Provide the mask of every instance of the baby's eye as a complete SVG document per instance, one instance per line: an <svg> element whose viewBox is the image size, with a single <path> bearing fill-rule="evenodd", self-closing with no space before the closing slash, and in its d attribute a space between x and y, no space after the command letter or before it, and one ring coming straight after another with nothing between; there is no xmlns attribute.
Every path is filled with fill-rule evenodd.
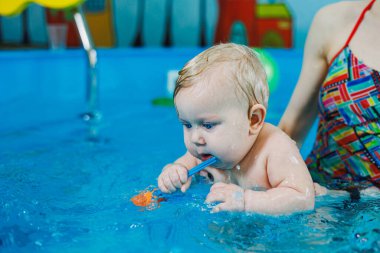
<svg viewBox="0 0 380 253"><path fill-rule="evenodd" d="M212 129L215 125L215 123L203 123L202 126L207 129Z"/></svg>
<svg viewBox="0 0 380 253"><path fill-rule="evenodd" d="M182 123L185 128L190 129L192 126L190 123Z"/></svg>

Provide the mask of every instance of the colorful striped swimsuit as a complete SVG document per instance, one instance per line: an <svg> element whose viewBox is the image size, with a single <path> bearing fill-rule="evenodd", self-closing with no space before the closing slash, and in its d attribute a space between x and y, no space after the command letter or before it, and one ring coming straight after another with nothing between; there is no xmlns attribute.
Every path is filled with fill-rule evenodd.
<svg viewBox="0 0 380 253"><path fill-rule="evenodd" d="M380 188L380 75L378 71L367 66L353 54L349 47L349 43L367 12L375 1L373 0L363 11L346 43L334 58L329 66L328 73L319 93L318 112L319 122L317 136L313 149L306 161L314 181L333 189L365 188L374 185Z"/></svg>

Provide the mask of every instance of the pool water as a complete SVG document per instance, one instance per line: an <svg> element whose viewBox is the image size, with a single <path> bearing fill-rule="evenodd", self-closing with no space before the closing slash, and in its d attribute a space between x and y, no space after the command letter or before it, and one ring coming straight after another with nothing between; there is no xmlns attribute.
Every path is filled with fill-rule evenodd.
<svg viewBox="0 0 380 253"><path fill-rule="evenodd" d="M149 211L133 205L130 198L147 187L156 185L156 179L164 165L182 154L185 150L182 140L182 131L173 107L155 106L150 102L155 98L166 96L165 85L166 71L179 68L201 49L159 49L131 50L107 50L99 52L99 82L101 86L101 105L103 118L98 124L90 126L82 121L79 115L84 111L84 53L75 50L58 53L49 51L0 53L0 73L3 79L0 85L0 252L279 252L380 252L380 197L364 196L358 200L338 193L317 198L315 211L279 217L271 217L254 214L226 213L210 214L211 206L205 204L204 200L211 186L200 178L185 194L177 193L171 196L156 209ZM273 92L270 102L268 121L276 125L286 105L297 77L301 60L301 53L297 51L281 51L271 50L271 54L277 61L280 73L278 90ZM305 156L311 146L312 135L301 152Z"/></svg>

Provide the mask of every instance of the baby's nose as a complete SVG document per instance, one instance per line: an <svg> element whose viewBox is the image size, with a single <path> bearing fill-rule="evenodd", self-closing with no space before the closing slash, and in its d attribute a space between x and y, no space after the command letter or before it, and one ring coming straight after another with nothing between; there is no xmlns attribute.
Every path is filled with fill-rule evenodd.
<svg viewBox="0 0 380 253"><path fill-rule="evenodd" d="M196 145L205 145L206 143L205 139L201 133L202 132L198 130L194 130L191 137L191 141Z"/></svg>

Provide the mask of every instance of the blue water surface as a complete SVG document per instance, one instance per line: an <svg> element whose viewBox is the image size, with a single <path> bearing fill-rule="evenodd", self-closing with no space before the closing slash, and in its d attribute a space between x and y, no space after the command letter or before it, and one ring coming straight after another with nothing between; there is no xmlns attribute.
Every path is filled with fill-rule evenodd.
<svg viewBox="0 0 380 253"><path fill-rule="evenodd" d="M203 203L211 185L199 179L185 194L177 193L170 197L155 210L149 211L132 205L130 198L147 187L156 184L156 180L163 166L185 152L180 126L173 107L154 106L151 102L154 98L168 96L165 88L167 70L177 69L202 49L123 49L99 51L99 79L103 119L96 125L85 124L79 115L85 111L85 62L84 53L78 50L59 52L42 51L6 52L0 53L0 179L0 252L380 252L380 201L378 197L364 196L358 200L353 200L346 194L335 193L317 198L315 211L279 217L271 217L254 214L228 213L210 214L211 207ZM280 77L277 91L272 92L267 120L276 125L291 95L299 71L302 57L300 51L268 50L279 66ZM311 148L312 133L302 151L304 157Z"/></svg>

